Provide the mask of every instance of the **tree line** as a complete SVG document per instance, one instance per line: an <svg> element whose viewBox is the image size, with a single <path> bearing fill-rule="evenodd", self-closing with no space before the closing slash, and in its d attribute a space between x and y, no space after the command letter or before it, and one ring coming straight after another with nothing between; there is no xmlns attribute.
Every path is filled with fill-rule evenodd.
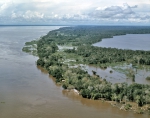
<svg viewBox="0 0 150 118"><path fill-rule="evenodd" d="M108 63L125 62L129 62L135 64L150 65L150 51L144 51L136 50L138 51L129 50L125 50L113 48L107 48L95 47L90 45L99 41L103 38L107 38L112 37L116 35L123 35L131 33L150 33L150 27L115 27L85 26L78 26L76 27L69 27L61 28L57 30L51 31L46 35L42 37L36 42L37 46L37 53L39 57L37 61L37 65L46 68L50 75L56 78L56 82L61 83L64 89L74 89L78 90L80 94L85 98L92 99L101 99L101 98L118 102L123 102L129 101L136 102L139 107L146 104L150 104L150 85L146 85L134 83L130 85L126 83L119 83L113 84L103 79L98 76L93 71L93 75L90 75L79 67L71 67L64 63L64 56L57 53L58 51L58 45L72 44L71 45L77 48L69 49L63 51L67 54L74 53L72 54L83 56L82 61L88 64L103 64Z"/></svg>
<svg viewBox="0 0 150 118"><path fill-rule="evenodd" d="M74 49L69 49L65 50L65 52L70 53L74 53L83 57L85 63L86 61L89 64L101 64L110 63L123 62L132 63L133 65L137 64L146 65L150 65L150 51L136 50L137 51L132 50L122 49L112 48L96 47L89 45L85 45L83 46L79 46L76 50Z"/></svg>

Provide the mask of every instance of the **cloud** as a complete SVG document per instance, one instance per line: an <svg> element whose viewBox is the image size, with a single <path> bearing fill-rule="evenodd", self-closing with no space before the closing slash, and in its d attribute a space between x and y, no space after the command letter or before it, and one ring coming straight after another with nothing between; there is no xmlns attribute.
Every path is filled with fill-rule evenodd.
<svg viewBox="0 0 150 118"><path fill-rule="evenodd" d="M103 8L97 7L99 8L96 8L93 12L89 13L90 18L91 17L98 18L115 18L113 17L118 18L124 18L129 15L131 14L135 14L134 13L132 9L132 7L131 7L127 4L122 5L124 6L111 6Z"/></svg>
<svg viewBox="0 0 150 118"><path fill-rule="evenodd" d="M26 19L39 18L43 18L44 14L42 13L41 13L34 11L34 12L29 10L25 12L25 15L24 13L22 17Z"/></svg>
<svg viewBox="0 0 150 118"><path fill-rule="evenodd" d="M141 13L139 12L137 13L133 10L138 8L138 5L130 6L126 3L124 3L123 6L114 6L102 7L98 7L94 10L88 14L88 16L94 18L96 21L96 19L100 21L104 21L104 20L109 22L109 23L113 22L112 23L116 22L120 23L118 22L127 22L131 23L135 22L139 23L137 22L141 22L141 23L146 21L147 23L150 22L150 14L145 12Z"/></svg>
<svg viewBox="0 0 150 118"><path fill-rule="evenodd" d="M77 24L100 24L98 23L105 24L110 24L117 23L115 24L124 23L130 23L128 24L137 23L145 23L150 24L150 14L149 12L150 4L136 4L135 0L132 0L132 4L129 0L125 0L129 2L123 4L119 4L121 3L120 1L118 5L112 5L114 4L118 2L119 1L114 0L114 2L110 3L110 1L106 0L102 2L102 0L80 0L80 2L76 2L75 0L28 0L13 0L13 2L9 0L6 0L6 2L1 2L0 0L0 22L3 23L7 23L26 24L30 23L41 24L51 24L55 23L56 24L60 23Z"/></svg>
<svg viewBox="0 0 150 118"><path fill-rule="evenodd" d="M8 11L10 11L10 9L14 9L12 3L10 2L6 2L8 3L1 4L0 7L0 15L6 15L7 15ZM5 13L6 13L6 14L5 14Z"/></svg>

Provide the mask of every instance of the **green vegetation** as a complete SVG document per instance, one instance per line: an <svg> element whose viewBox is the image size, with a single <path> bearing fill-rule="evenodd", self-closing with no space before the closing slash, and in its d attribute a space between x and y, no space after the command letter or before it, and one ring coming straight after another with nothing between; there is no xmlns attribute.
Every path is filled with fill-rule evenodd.
<svg viewBox="0 0 150 118"><path fill-rule="evenodd" d="M132 106L133 105L128 104L127 103L124 107L125 110L129 110Z"/></svg>
<svg viewBox="0 0 150 118"><path fill-rule="evenodd" d="M141 109L137 109L135 112L139 114L143 114L145 112Z"/></svg>
<svg viewBox="0 0 150 118"><path fill-rule="evenodd" d="M149 76L145 78L147 79L145 80L150 80L150 76Z"/></svg>
<svg viewBox="0 0 150 118"><path fill-rule="evenodd" d="M37 44L37 53L39 57L37 61L37 65L45 68L49 73L51 75L56 78L56 82L62 84L63 89L75 89L79 91L80 95L85 98L92 99L102 99L114 101L119 102L126 102L127 101L136 102L138 107L145 105L150 104L150 85L145 85L134 83L128 86L127 83L119 83L113 84L101 78L97 75L95 71L93 71L93 75L89 75L86 71L75 65L84 64L92 64L97 65L105 69L109 64L120 63L131 63L135 65L150 65L150 51L143 51L139 50L135 51L129 50L125 50L113 48L104 48L91 46L91 44L101 41L102 38L108 38L112 37L116 35L123 35L131 33L131 34L138 33L150 33L150 27L111 27L89 26L79 26L75 27L71 27L61 28L57 30L51 31L46 35L39 40L35 42L27 43L32 45ZM72 45L72 49L59 50L58 45L60 46L68 45ZM134 72L129 72L129 76L131 76L133 81L135 81L135 76ZM125 108L128 109L132 106L126 105ZM30 51L29 50L25 48L26 51ZM110 71L111 74L114 71Z"/></svg>
<svg viewBox="0 0 150 118"><path fill-rule="evenodd" d="M30 42L26 42L25 45L22 50L23 51L27 53L29 53L35 56L39 56L37 54L37 40L34 40Z"/></svg>
<svg viewBox="0 0 150 118"><path fill-rule="evenodd" d="M70 49L66 50L66 52L70 53L74 53L83 57L85 62L88 64L95 64L99 65L109 63L124 62L131 63L135 65L135 64L150 65L150 51L141 51L139 50L135 51L131 50L127 50L112 48L105 48L90 46L79 46L77 50L74 51Z"/></svg>

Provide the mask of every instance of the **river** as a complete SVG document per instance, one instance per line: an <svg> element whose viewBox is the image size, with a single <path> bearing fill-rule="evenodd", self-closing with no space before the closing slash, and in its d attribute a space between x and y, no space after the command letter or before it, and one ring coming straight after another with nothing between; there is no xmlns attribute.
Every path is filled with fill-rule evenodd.
<svg viewBox="0 0 150 118"><path fill-rule="evenodd" d="M39 67L37 67L35 63L38 58L23 52L22 53L22 48L25 42L33 40L38 38L42 35L45 35L48 31L53 30L59 28L59 26L8 26L4 27L0 27L0 118L92 118L90 117L97 118L148 118L148 115L139 115L132 112L128 112L122 111L115 107L113 107L109 104L105 102L85 99L79 96L72 92L68 92L63 90L60 86L56 85L52 77L49 77L46 71Z"/></svg>
<svg viewBox="0 0 150 118"><path fill-rule="evenodd" d="M150 50L150 34L126 34L128 35L115 36L112 38L106 38L101 40L103 41L98 42L92 45L95 45L93 46L104 47L108 47L115 48L124 49L139 50Z"/></svg>

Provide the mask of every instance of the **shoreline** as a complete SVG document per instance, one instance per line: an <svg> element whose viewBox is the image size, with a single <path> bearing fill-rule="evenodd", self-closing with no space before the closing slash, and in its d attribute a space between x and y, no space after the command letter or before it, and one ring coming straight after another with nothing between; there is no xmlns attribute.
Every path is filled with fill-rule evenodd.
<svg viewBox="0 0 150 118"><path fill-rule="evenodd" d="M104 99L100 99L96 101L98 101L101 100L99 101L104 102L105 102L110 104L112 107L116 107L121 110L123 110L127 112L131 111L138 114L146 114L144 113L149 114L148 109L149 111L150 107L147 106L149 105L145 105L142 107L137 107L137 104L134 102L128 102L125 104L114 101L108 101ZM79 91L75 90L77 89L73 89L69 90L67 89L63 91L65 91L74 93L74 94L82 97L83 98L80 94ZM131 107L126 108L126 105L131 105Z"/></svg>
<svg viewBox="0 0 150 118"><path fill-rule="evenodd" d="M40 55L38 52L39 58L38 62L37 60L37 65L39 65L47 70L49 74L56 78L56 83L61 83L63 88L66 89L72 89L73 87L73 91L78 94L82 95L83 98L91 99L110 99L108 100L112 99L111 104L115 105L113 103L114 99L116 101L116 96L120 95L121 93L114 93L111 91L115 88L111 88L112 85L105 80L99 80L100 78L96 76L90 76L85 72L84 72L78 68L70 68L66 66L67 65L61 63L62 58L63 60L61 53L58 53L57 51L58 49L57 45L53 43L49 43L51 44L45 46L43 50L42 44L47 44L46 41L53 42L53 39L48 39L45 37L53 36L53 34L49 34L52 32L49 32L49 33L38 41L38 45L37 47L40 52ZM89 84L91 82L95 83L96 80L99 84L100 85L107 86L109 87L107 93L107 94L110 94L110 96L108 95L105 97L104 96L105 93L95 93L97 92L92 93L92 91L94 87ZM70 79L73 74L76 77L74 78L77 82L81 82L80 79L84 81L81 85L80 84L72 84L68 82L73 80ZM87 86L88 87L83 89L84 88L81 86L84 82L88 81L86 80L90 81ZM58 35L66 37L66 36L70 37L70 35L64 35L64 33L60 33L55 36L57 37ZM120 83L122 87L123 86L127 86L126 87L122 89L126 90L130 86L122 85L124 84ZM46 49L50 49L51 52L48 54L44 53L48 50ZM59 30L53 30L52 33L57 32L62 29L57 29ZM134 84L135 88L137 86L142 86L144 85ZM75 49L68 49L68 51L75 51ZM117 87L121 86L120 85L119 84L114 85ZM126 106L129 107L126 109L130 109L131 107L130 105ZM50 55L54 55L52 59ZM141 101L137 103L141 105ZM52 47L55 50L51 50ZM115 97L113 99L109 97ZM143 113L141 110L139 113ZM57 41L54 40L56 44L57 42ZM81 78L80 74L83 76ZM123 110L123 106L119 108L122 108ZM118 101L120 99L118 98L117 98ZM72 73L70 72L68 71L72 71ZM76 89L74 88L78 88L78 90ZM65 53L68 54L69 56L69 53ZM77 73L81 73L79 74L77 74ZM119 92L121 90L120 88ZM142 105L144 105L143 102ZM67 77L69 76L70 78ZM64 80L63 82L61 81ZM121 100L122 101L123 97ZM95 42L94 40L93 42ZM79 61L78 63L80 63ZM83 88L81 89L79 88ZM124 94L123 96L125 96ZM64 30L64 27L63 29ZM46 56L47 55L49 56ZM66 80L68 81L65 81Z"/></svg>
<svg viewBox="0 0 150 118"><path fill-rule="evenodd" d="M116 101L110 101L103 98L97 99L99 100L89 99L82 97L83 96L79 94L81 93L76 89L63 89L63 91L65 91L69 93L70 92L85 99L90 100L105 102L110 104L110 106L115 107L121 110L128 112L130 111L135 113L139 114L143 115L141 114L146 114L150 115L149 110L150 110L150 106L149 105L145 105L141 107L137 107L137 103L133 102L126 102L126 104L124 104L123 101L121 101L122 103L120 103ZM62 84L64 82L63 80L62 83L60 83L56 83L56 80L54 80L55 79L57 78L54 77L52 75L53 79L53 80L55 83L57 85L61 87L62 87ZM41 67L39 67L45 70L47 75L48 74L49 74L47 70L45 68ZM125 107L125 105L129 106L127 107ZM50 74L49 76L51 76Z"/></svg>

